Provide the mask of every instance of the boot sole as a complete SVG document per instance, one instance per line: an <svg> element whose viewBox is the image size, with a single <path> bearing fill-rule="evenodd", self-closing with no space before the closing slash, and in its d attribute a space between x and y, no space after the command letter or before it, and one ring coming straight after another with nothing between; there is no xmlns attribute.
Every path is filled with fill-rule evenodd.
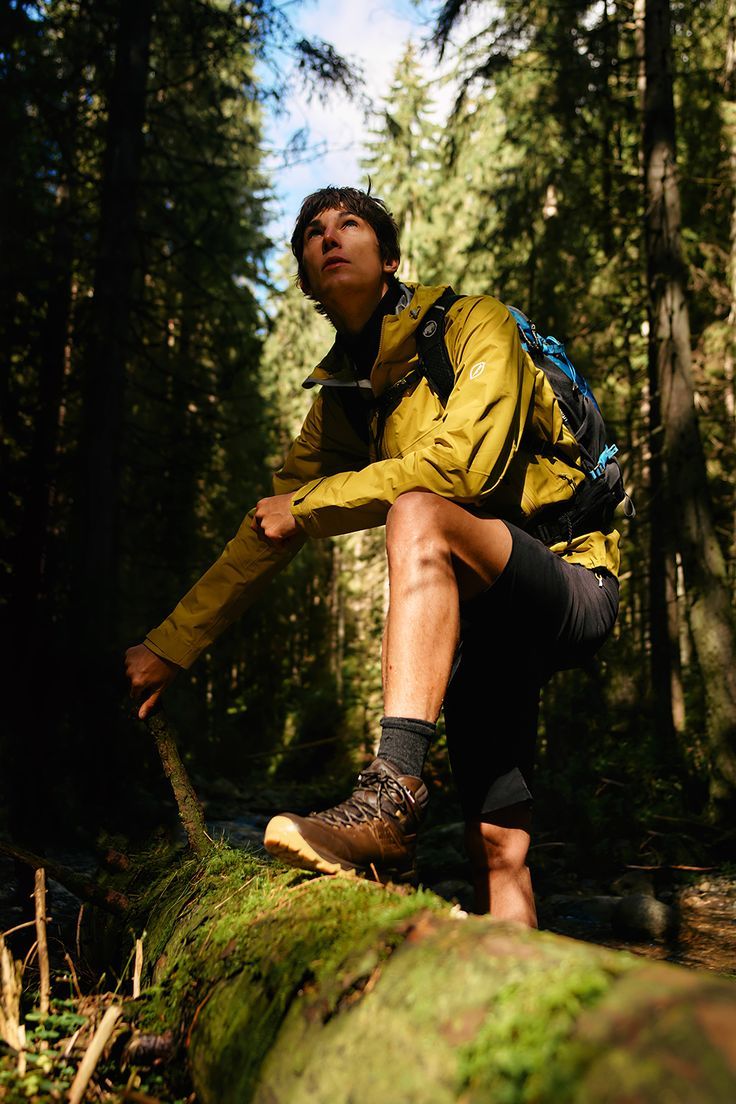
<svg viewBox="0 0 736 1104"><path fill-rule="evenodd" d="M325 874L364 878L381 882L408 882L414 880L416 876L415 870L403 871L375 871L371 868L362 868L345 864L339 860L319 854L303 837L294 823L285 816L275 816L267 826L264 838L264 846L270 854L293 867Z"/></svg>

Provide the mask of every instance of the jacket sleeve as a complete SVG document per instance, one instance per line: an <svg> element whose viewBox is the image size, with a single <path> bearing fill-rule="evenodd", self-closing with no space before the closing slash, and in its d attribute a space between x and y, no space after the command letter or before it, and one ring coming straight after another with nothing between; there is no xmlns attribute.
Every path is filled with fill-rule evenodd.
<svg viewBox="0 0 736 1104"><path fill-rule="evenodd" d="M521 348L516 325L503 304L487 296L461 301L452 312L446 333L447 348L455 373L455 385L435 430L413 451L404 456L377 461L358 472L337 474L307 483L295 497L291 509L298 522L311 537L325 537L382 524L390 506L402 493L424 489L456 502L471 503L498 485L520 443L533 404L534 373Z"/></svg>
<svg viewBox="0 0 736 1104"><path fill-rule="evenodd" d="M171 614L145 638L145 643L156 654L187 669L208 646L258 598L272 578L284 568L304 544L307 535L302 529L285 549L274 548L259 540L251 527L255 507L246 516L237 532L217 560L181 600ZM290 493L307 482L367 463L367 452L349 424L336 397L319 394L312 405L301 431L289 450L283 466L273 477L273 494Z"/></svg>

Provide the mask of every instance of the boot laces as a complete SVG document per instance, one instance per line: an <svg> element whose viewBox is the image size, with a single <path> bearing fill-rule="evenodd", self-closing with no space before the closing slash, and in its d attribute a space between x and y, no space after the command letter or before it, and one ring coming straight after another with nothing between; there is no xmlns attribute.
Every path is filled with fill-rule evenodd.
<svg viewBox="0 0 736 1104"><path fill-rule="evenodd" d="M412 795L389 774L381 771L367 771L358 775L358 786L351 797L338 805L324 811L309 815L331 824L343 826L365 822L372 819L382 819L385 813L397 820L399 810L415 803ZM367 790L375 793L375 801L362 795Z"/></svg>

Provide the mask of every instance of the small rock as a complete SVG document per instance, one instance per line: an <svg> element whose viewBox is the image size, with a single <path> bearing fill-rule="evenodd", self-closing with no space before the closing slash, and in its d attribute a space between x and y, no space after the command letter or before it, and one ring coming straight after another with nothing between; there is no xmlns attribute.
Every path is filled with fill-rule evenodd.
<svg viewBox="0 0 736 1104"><path fill-rule="evenodd" d="M547 907L554 910L563 909L569 905L574 904L580 901L580 897L568 894L552 894L544 898L543 904Z"/></svg>
<svg viewBox="0 0 736 1104"><path fill-rule="evenodd" d="M579 900L577 910L588 919L610 923L615 910L623 899L618 896L611 896L597 895Z"/></svg>
<svg viewBox="0 0 736 1104"><path fill-rule="evenodd" d="M468 883L459 879L447 879L431 886L432 892L448 900L457 902L465 912L472 909L474 902L474 894L473 887Z"/></svg>
<svg viewBox="0 0 736 1104"><path fill-rule="evenodd" d="M614 931L623 938L631 940L662 940L674 925L674 911L663 902L645 893L637 893L622 898L612 912L611 920Z"/></svg>
<svg viewBox="0 0 736 1104"><path fill-rule="evenodd" d="M545 910L551 910L558 916L589 923L611 923L614 910L622 898L618 896L602 896L598 895L586 897L555 894L545 899L542 903Z"/></svg>
<svg viewBox="0 0 736 1104"><path fill-rule="evenodd" d="M680 897L680 903L681 907L689 909L699 909L706 908L709 904L702 897L696 894L690 893Z"/></svg>
<svg viewBox="0 0 736 1104"><path fill-rule="evenodd" d="M420 838L422 843L428 846L450 845L460 852L464 852L464 843L465 827L464 822L454 822L449 824L439 825L424 830Z"/></svg>
<svg viewBox="0 0 736 1104"><path fill-rule="evenodd" d="M655 896L651 875L643 871L629 870L613 882L611 887L614 892L620 896L633 895L644 895L654 898Z"/></svg>

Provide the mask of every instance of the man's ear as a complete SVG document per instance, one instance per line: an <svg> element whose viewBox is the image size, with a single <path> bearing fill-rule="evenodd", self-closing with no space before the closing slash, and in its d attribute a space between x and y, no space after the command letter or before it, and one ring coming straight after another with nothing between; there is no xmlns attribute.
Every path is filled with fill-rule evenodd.
<svg viewBox="0 0 736 1104"><path fill-rule="evenodd" d="M399 259L394 259L392 260L383 260L383 270L384 274L388 275L392 275L397 271L399 264Z"/></svg>

